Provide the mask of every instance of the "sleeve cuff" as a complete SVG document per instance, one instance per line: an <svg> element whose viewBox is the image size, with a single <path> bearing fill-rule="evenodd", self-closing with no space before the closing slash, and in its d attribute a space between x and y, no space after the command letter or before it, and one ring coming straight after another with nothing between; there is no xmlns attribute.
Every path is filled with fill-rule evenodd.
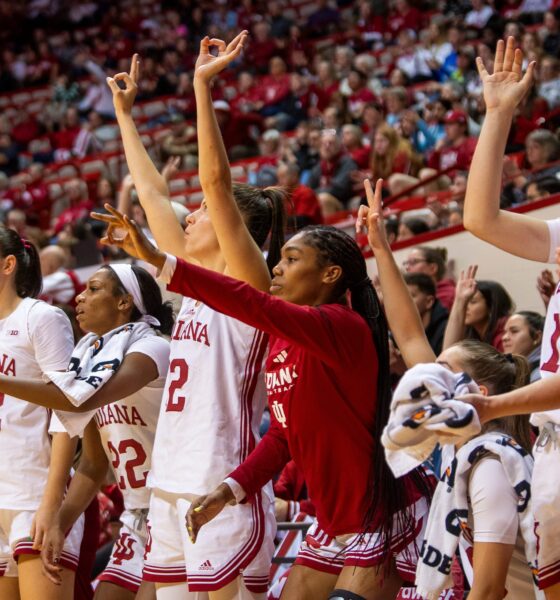
<svg viewBox="0 0 560 600"><path fill-rule="evenodd" d="M166 254L166 260L162 269L158 276L158 280L165 284L165 285L169 285L173 277L176 268L177 262L177 258L170 254Z"/></svg>
<svg viewBox="0 0 560 600"><path fill-rule="evenodd" d="M223 482L228 485L232 491L235 497L236 503L242 503L246 496L246 492L242 487L236 480L231 477L227 477Z"/></svg>

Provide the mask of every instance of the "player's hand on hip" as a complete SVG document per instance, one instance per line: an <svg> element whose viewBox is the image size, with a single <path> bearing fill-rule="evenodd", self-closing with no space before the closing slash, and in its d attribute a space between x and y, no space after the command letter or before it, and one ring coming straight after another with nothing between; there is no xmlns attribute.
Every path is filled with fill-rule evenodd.
<svg viewBox="0 0 560 600"><path fill-rule="evenodd" d="M498 41L495 54L493 75L489 75L481 57L477 57L476 62L479 74L483 84L483 93L487 111L502 110L512 112L527 94L533 82L534 75L535 61L530 62L524 75L522 71L523 55L521 50L516 48L514 37L509 37L507 43L502 40Z"/></svg>
<svg viewBox="0 0 560 600"><path fill-rule="evenodd" d="M244 30L239 33L228 45L222 40L215 38L210 39L207 35L201 40L199 55L195 65L194 78L194 82L209 83L214 77L228 66L232 62L240 56L248 36L248 32ZM210 53L213 47L217 47L218 51L217 56Z"/></svg>
<svg viewBox="0 0 560 600"><path fill-rule="evenodd" d="M130 114L131 112L138 89L139 69L140 62L138 54L134 54L131 61L130 73L123 72L117 74L113 77L108 77L107 82L113 94L113 104L117 113ZM117 81L123 81L125 85L124 89L118 85Z"/></svg>
<svg viewBox="0 0 560 600"><path fill-rule="evenodd" d="M235 500L232 490L227 484L222 483L214 491L207 495L196 498L192 503L186 516L186 523L188 534L192 542L195 543L198 533L203 526L217 516L227 504Z"/></svg>
<svg viewBox="0 0 560 600"><path fill-rule="evenodd" d="M109 214L103 214L94 212L90 213L91 217L97 220L105 222L109 225L105 236L100 240L103 245L113 245L122 249L133 257L145 261L159 269L163 268L166 258L165 254L161 252L150 242L137 224L127 216L111 206L110 204L104 204L105 208Z"/></svg>

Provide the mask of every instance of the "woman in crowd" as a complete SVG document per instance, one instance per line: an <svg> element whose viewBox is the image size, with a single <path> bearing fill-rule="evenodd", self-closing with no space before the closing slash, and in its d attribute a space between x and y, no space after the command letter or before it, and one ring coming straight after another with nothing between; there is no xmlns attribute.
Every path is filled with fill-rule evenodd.
<svg viewBox="0 0 560 600"><path fill-rule="evenodd" d="M486 443L488 433L496 433L490 441L506 448L504 459L489 453L473 464L468 481L468 494L470 501L467 517L461 519L463 559L471 562L463 567L471 588L469 599L501 599L507 587L508 596L517 600L523 600L534 596L531 570L524 557L523 542L529 556L537 542L531 528L520 522L517 509L524 503L520 491L513 488L508 476L507 463L515 463L526 476L530 476L531 461L527 457L530 439L527 420L521 418L511 417L489 421L484 427L479 438L470 439L467 444ZM387 242L382 217L381 194L374 194L368 181L366 185L369 206L360 208L357 224L357 229L367 226L369 243L374 251L389 325L405 363L409 368L417 364L435 362L436 358L426 338L420 318ZM465 372L475 380L484 394L505 393L524 385L528 382L529 369L524 358L503 355L487 344L474 340L463 340L444 350L437 359L438 363L457 373ZM435 519L440 509L438 502L442 495L436 492L430 512L430 519ZM447 479L438 485L447 487L453 484ZM449 465L449 459L444 457L443 472ZM439 534L443 540L445 527L441 527ZM436 598L442 589L432 589ZM434 572L432 576L435 580L439 574Z"/></svg>
<svg viewBox="0 0 560 600"><path fill-rule="evenodd" d="M39 597L49 600L69 600L73 598L74 582L84 522L77 524L67 536L60 556L61 586L55 586L44 577L41 571L40 551L45 531L62 500L76 446L65 433L53 435L52 446L48 433L50 411L23 401L6 389L0 391L0 452L1 458L0 495L0 597L7 600L32 600ZM40 292L42 280L38 254L34 246L13 231L2 227L0 231L0 329L2 340L0 344L2 380L11 381L17 377L27 379L40 378L43 371L66 369L73 347L72 329L68 319L61 310L36 299Z"/></svg>
<svg viewBox="0 0 560 600"><path fill-rule="evenodd" d="M248 455L259 439L258 430L265 404L262 366L268 338L261 331L215 311L213 307L187 296L183 301L172 336L170 366L156 434L149 483L153 489L148 520L152 539L144 570L144 579L155 582L158 599L194 598L198 592L208 592L211 598L263 598L267 588L275 525L272 487L265 488L254 503L228 507L196 546L190 543L182 523L193 499L214 489ZM187 217L184 231L170 207L167 186L144 149L131 115L138 82L138 57L134 56L130 74L122 73L109 80L129 168L153 237L160 248L219 273L227 273L260 289L270 288L270 273L261 249L269 237L268 263L276 263L283 237L284 194L276 188L261 189L232 183L229 164L212 103L211 86L216 76L241 54L247 34L243 31L228 46L220 40L202 39L194 76L199 144L199 177L204 196L201 208ZM126 90L116 85L119 80L125 82ZM219 53L215 57L210 51L217 46ZM116 217L99 217L111 223Z"/></svg>
<svg viewBox="0 0 560 600"><path fill-rule="evenodd" d="M301 470L318 513L316 522L308 533L282 592L284 598L368 598L393 599L404 579L411 581L419 551L418 539L427 509L422 475L417 473L397 481L389 472L378 440L387 417L390 397L386 320L366 270L365 260L353 238L335 228L320 226L305 228L284 245L280 262L274 268L270 294L218 273L191 264L155 249L130 219L116 215L112 228L125 229L128 235L120 244L130 252L162 270L162 277L170 282L169 289L194 298L271 335L266 377L272 425L259 445L216 489L193 500L188 513L189 531L193 542L206 544L205 531L232 504L258 497L261 488L292 458ZM348 293L352 309L346 304Z"/></svg>
<svg viewBox="0 0 560 600"><path fill-rule="evenodd" d="M462 272L457 285L455 299L450 314L444 340L444 349L463 339L476 339L490 344L500 351L503 350L503 337L505 324L513 308L513 301L505 289L499 283L492 281L475 280L477 266L470 266L466 272Z"/></svg>
<svg viewBox="0 0 560 600"><path fill-rule="evenodd" d="M65 535L92 501L105 479L109 463L123 495L125 510L121 517L122 527L108 566L99 578L101 582L96 591L95 600L146 599L153 597L149 584L142 584L143 558L147 540L146 520L150 491L146 485L163 388L169 362L169 342L155 333L170 334L173 322L171 305L162 303L161 291L155 280L143 269L122 264L102 267L89 278L86 290L77 297L77 319L81 329L87 333L72 352L67 372L59 373L49 370L45 372L48 382L12 377L0 376L0 391L29 402L55 410L61 419L53 429L64 432L65 428L72 436L84 433L83 450L77 470L59 510L53 515L43 542L43 549L50 581L61 584L60 564ZM76 411L86 414L75 415L57 411Z"/></svg>
<svg viewBox="0 0 560 600"><path fill-rule="evenodd" d="M545 320L543 316L538 313L531 311L517 311L509 317L505 324L502 339L503 351L509 353L524 356L527 360L531 369L530 378L531 383L541 378L540 371L540 360L542 339Z"/></svg>

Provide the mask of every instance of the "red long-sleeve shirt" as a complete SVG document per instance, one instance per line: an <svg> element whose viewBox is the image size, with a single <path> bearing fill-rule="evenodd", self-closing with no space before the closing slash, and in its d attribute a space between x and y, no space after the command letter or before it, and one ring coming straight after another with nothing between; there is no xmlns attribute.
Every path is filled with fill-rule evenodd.
<svg viewBox="0 0 560 600"><path fill-rule="evenodd" d="M361 531L371 492L368 486L374 447L372 432L375 413L378 366L375 348L367 323L359 314L347 307L337 304L327 304L316 307L295 305L255 289L239 281L177 259L176 269L168 288L172 291L200 300L212 308L271 334L266 369L266 386L272 419L270 429L245 462L230 475L241 485L249 498L281 470L291 457L302 471L321 526L329 535L333 536Z"/></svg>

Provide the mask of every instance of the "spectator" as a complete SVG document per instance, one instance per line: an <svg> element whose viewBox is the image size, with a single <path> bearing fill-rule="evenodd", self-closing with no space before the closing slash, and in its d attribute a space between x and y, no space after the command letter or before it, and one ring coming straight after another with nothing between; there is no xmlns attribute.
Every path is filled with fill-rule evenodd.
<svg viewBox="0 0 560 600"><path fill-rule="evenodd" d="M272 1L267 4L269 18L268 19L270 26L270 35L275 38L283 39L288 38L293 21L287 18L283 13L283 8L279 1Z"/></svg>
<svg viewBox="0 0 560 600"><path fill-rule="evenodd" d="M503 352L503 339L505 323L512 312L514 307L512 299L502 285L494 281L474 280L478 268L475 266L462 273L457 284L455 300L451 309L444 341L444 350L463 339L473 339L485 342L491 345L499 351Z"/></svg>
<svg viewBox="0 0 560 600"><path fill-rule="evenodd" d="M161 152L163 160L167 160L172 157L179 156L185 169L195 169L198 163L198 150L196 130L194 127L188 124L178 115L174 115L171 120L171 130L169 134L164 137L161 143Z"/></svg>
<svg viewBox="0 0 560 600"><path fill-rule="evenodd" d="M444 335L449 316L449 312L439 301L436 296L436 287L431 277L423 273L407 273L404 278L411 296L417 308L429 343L436 356L442 351Z"/></svg>
<svg viewBox="0 0 560 600"><path fill-rule="evenodd" d="M17 146L11 138L9 134L5 133L0 134L0 171L9 176L16 174L19 170L19 163L18 158L19 154Z"/></svg>
<svg viewBox="0 0 560 600"><path fill-rule="evenodd" d="M290 76L287 72L287 66L282 58L277 56L270 59L269 66L269 74L263 78L261 84L263 105L259 112L264 116L273 116L286 110L286 100L290 93Z"/></svg>
<svg viewBox="0 0 560 600"><path fill-rule="evenodd" d="M353 68L350 72L347 79L350 92L347 99L348 107L348 111L352 119L359 119L362 115L365 105L369 102L375 101L375 96L371 90L367 87L367 76L362 72L355 68Z"/></svg>
<svg viewBox="0 0 560 600"><path fill-rule="evenodd" d="M92 80L83 99L79 102L78 107L81 112L86 112L92 109L104 117L110 119L115 118L111 92L106 82L107 73L91 58L86 58L84 65L91 76ZM127 57L131 52L127 51Z"/></svg>
<svg viewBox="0 0 560 600"><path fill-rule="evenodd" d="M229 104L223 100L216 100L214 103L218 124L221 130L225 146L229 156L232 161L257 155L258 149L254 134L255 128L260 128L262 121L262 116L251 113L236 113L233 115Z"/></svg>
<svg viewBox="0 0 560 600"><path fill-rule="evenodd" d="M401 31L407 29L415 31L421 28L423 21L422 15L418 9L411 6L408 0L395 0L392 9L387 18L387 28L386 39L389 41L396 38Z"/></svg>
<svg viewBox="0 0 560 600"><path fill-rule="evenodd" d="M560 25L559 16L560 12L557 8L555 11L547 11L544 16L543 23L543 28L540 33L543 37L542 47L544 52L549 55L557 57L560 53Z"/></svg>
<svg viewBox="0 0 560 600"><path fill-rule="evenodd" d="M546 100L550 109L557 108L560 104L560 62L557 56L545 56L541 61L538 72L539 78L538 95Z"/></svg>
<svg viewBox="0 0 560 600"><path fill-rule="evenodd" d="M318 0L316 3L317 9L309 15L306 26L307 34L311 37L318 37L326 35L338 29L339 25L340 17L338 10L330 6L329 0Z"/></svg>
<svg viewBox="0 0 560 600"><path fill-rule="evenodd" d="M547 178L539 179L533 182L529 182L526 187L526 201L530 202L556 194L560 194L560 180L556 177L549 177Z"/></svg>
<svg viewBox="0 0 560 600"><path fill-rule="evenodd" d="M328 106L334 93L338 91L340 84L339 80L337 79L334 65L329 61L320 61L317 66L317 75L316 80L311 89L316 99L315 102L316 109L321 112Z"/></svg>
<svg viewBox="0 0 560 600"><path fill-rule="evenodd" d="M527 360L531 369L530 382L538 381L541 377L540 372L540 362L541 346L545 320L543 316L535 312L529 311L517 311L508 318L504 327L504 331L502 340L504 352L524 356Z"/></svg>
<svg viewBox="0 0 560 600"><path fill-rule="evenodd" d="M345 150L354 161L359 169L367 169L369 163L370 147L364 144L362 130L356 125L347 124L343 126L341 136L342 144Z"/></svg>
<svg viewBox="0 0 560 600"><path fill-rule="evenodd" d="M265 21L260 21L255 24L252 30L253 34L247 49L247 62L255 68L258 73L265 73L272 57L279 52L275 39L270 36L270 25Z"/></svg>
<svg viewBox="0 0 560 600"><path fill-rule="evenodd" d="M370 158L370 169L372 178L375 180L379 178L387 178L394 173L406 173L410 172L412 153L409 142L400 137L396 130L386 124L379 126L376 132Z"/></svg>
<svg viewBox="0 0 560 600"><path fill-rule="evenodd" d="M483 0L471 0L472 8L465 17L464 23L467 27L471 27L477 30L482 30L488 23L494 14L494 10Z"/></svg>
<svg viewBox="0 0 560 600"><path fill-rule="evenodd" d="M336 132L332 130L324 130L321 135L320 152L320 161L310 173L309 186L317 193L323 216L328 216L343 208L349 201L352 196L352 186L351 173L357 169L356 163L348 155L344 154L341 142Z"/></svg>
<svg viewBox="0 0 560 600"><path fill-rule="evenodd" d="M416 35L413 29L403 29L398 33L397 43L399 56L396 61L396 67L406 75L407 80L411 83L416 83L428 80L432 78L432 72L428 63L431 57L429 50L423 47L416 47Z"/></svg>
<svg viewBox="0 0 560 600"><path fill-rule="evenodd" d="M398 242L406 241L418 235L429 232L430 228L428 224L424 219L410 217L402 220L399 225L397 241Z"/></svg>
<svg viewBox="0 0 560 600"><path fill-rule="evenodd" d="M385 95L385 99L387 112L386 119L387 124L393 126L399 122L404 112L407 108L408 100L407 92L405 88L401 86L397 86L389 89Z"/></svg>
<svg viewBox="0 0 560 600"><path fill-rule="evenodd" d="M65 189L68 205L68 207L59 214L54 223L54 230L55 234L59 233L68 225L72 225L79 220L87 218L94 205L89 198L87 194L87 188L82 180L75 178L65 184Z"/></svg>
<svg viewBox="0 0 560 600"><path fill-rule="evenodd" d="M419 246L411 250L407 258L403 263L406 273L422 273L431 277L436 287L436 296L443 306L449 311L453 304L455 296L455 283L451 278L446 277L447 269L447 248L434 248L426 246Z"/></svg>
<svg viewBox="0 0 560 600"><path fill-rule="evenodd" d="M297 164L291 163L280 163L278 167L277 174L278 184L290 191L291 206L289 203L286 210L292 222L292 226L296 230L311 224L321 224L323 221L320 204L314 191L310 188L300 183L299 178L300 172Z"/></svg>
<svg viewBox="0 0 560 600"><path fill-rule="evenodd" d="M41 271L43 278L43 285L41 295L41 299L51 304L62 305L66 305L73 308L75 307L75 298L84 288L77 276L73 271L65 269L67 258L66 252L59 245L49 245L42 249L39 254L41 267Z"/></svg>

